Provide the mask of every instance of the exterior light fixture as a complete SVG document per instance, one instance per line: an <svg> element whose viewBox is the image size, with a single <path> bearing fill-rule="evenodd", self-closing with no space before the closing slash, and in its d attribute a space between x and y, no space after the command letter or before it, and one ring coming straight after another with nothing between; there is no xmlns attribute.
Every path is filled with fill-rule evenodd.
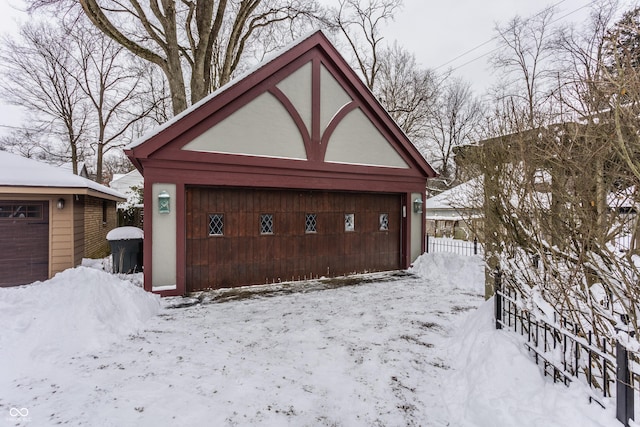
<svg viewBox="0 0 640 427"><path fill-rule="evenodd" d="M422 208L423 204L423 202L421 199L417 198L413 201L413 209L415 213L421 213L423 212Z"/></svg>
<svg viewBox="0 0 640 427"><path fill-rule="evenodd" d="M57 209L62 210L64 208L65 204L65 199L61 198L57 201L56 205Z"/></svg>
<svg viewBox="0 0 640 427"><path fill-rule="evenodd" d="M170 196L168 192L163 190L159 193L158 198L158 212L161 214L169 214L170 212Z"/></svg>

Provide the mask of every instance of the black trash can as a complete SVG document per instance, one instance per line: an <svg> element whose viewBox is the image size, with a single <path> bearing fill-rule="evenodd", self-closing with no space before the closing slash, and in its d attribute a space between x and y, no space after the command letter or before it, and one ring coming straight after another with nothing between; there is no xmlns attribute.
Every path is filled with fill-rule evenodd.
<svg viewBox="0 0 640 427"><path fill-rule="evenodd" d="M143 264L143 231L136 227L119 227L112 230L107 234L107 239L110 244L112 259L113 273L119 273L129 274L142 272Z"/></svg>

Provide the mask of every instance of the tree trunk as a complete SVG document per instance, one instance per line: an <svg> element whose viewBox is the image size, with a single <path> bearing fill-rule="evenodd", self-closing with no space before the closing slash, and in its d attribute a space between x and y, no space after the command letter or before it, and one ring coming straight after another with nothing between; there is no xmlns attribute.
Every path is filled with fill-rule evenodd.
<svg viewBox="0 0 640 427"><path fill-rule="evenodd" d="M94 180L100 184L102 184L102 176L104 149L104 143L102 142L98 142L96 152L96 179Z"/></svg>

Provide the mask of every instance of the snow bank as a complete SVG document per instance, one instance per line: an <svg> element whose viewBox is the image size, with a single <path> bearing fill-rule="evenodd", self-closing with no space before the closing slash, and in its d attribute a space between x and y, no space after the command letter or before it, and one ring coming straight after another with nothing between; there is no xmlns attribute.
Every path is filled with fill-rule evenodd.
<svg viewBox="0 0 640 427"><path fill-rule="evenodd" d="M413 264L410 271L423 277L427 278L432 282L444 284L448 287L462 289L484 294L484 284L485 280L483 267L484 262L481 256L462 256L451 253L425 253L418 258Z"/></svg>
<svg viewBox="0 0 640 427"><path fill-rule="evenodd" d="M66 357L105 348L111 343L139 330L148 319L158 313L160 306L160 298L110 274L89 267L77 267L58 274L50 280L13 288L0 288L0 324L4 325L0 339L0 360L41 359L54 357Z"/></svg>
<svg viewBox="0 0 640 427"><path fill-rule="evenodd" d="M493 298L463 320L448 349L455 369L445 384L444 397L448 403L450 425L463 426L515 426L521 427L556 426L609 426L618 425L614 418L613 407L603 410L596 404L589 404L589 391L586 385L577 381L566 387L559 383L555 384L550 378L543 375L542 369L533 362L517 333L495 330L493 314Z"/></svg>
<svg viewBox="0 0 640 427"><path fill-rule="evenodd" d="M143 239L144 235L143 231L139 228L130 226L126 226L122 227L119 227L112 230L107 234L106 239L110 241L120 240Z"/></svg>

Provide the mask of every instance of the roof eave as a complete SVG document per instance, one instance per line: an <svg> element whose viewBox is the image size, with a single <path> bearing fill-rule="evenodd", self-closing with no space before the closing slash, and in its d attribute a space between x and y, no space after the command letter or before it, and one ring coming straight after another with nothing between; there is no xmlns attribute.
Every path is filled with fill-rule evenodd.
<svg viewBox="0 0 640 427"><path fill-rule="evenodd" d="M11 186L6 186L0 185L0 194L33 195L85 195L118 202L122 202L127 200L126 198L117 196L112 194L105 193L92 189L84 187L56 187L34 186L21 186L17 185Z"/></svg>

